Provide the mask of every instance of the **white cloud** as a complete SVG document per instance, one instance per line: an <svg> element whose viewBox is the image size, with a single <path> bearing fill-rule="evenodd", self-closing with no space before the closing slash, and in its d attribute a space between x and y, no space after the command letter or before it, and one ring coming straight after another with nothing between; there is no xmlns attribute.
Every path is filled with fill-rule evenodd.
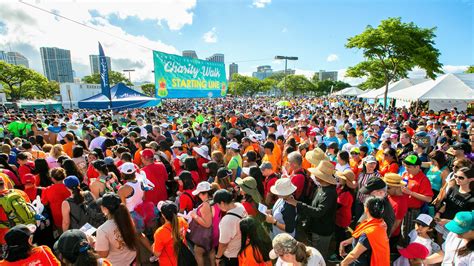
<svg viewBox="0 0 474 266"><path fill-rule="evenodd" d="M462 73L467 70L467 68L470 66L466 65L444 65L442 68L443 72L447 74L450 73ZM411 78L424 78L426 75L426 71L418 67L415 67L413 70L408 73L408 77Z"/></svg>
<svg viewBox="0 0 474 266"><path fill-rule="evenodd" d="M329 56L328 54L327 61L328 62L334 62L339 60L339 58L337 54L330 54Z"/></svg>
<svg viewBox="0 0 474 266"><path fill-rule="evenodd" d="M96 31L41 11L17 2L0 2L0 15L7 31L0 35L0 49L15 49L19 52L26 52L32 68L43 74L39 51L39 47L56 47L70 50L73 63L73 68L78 76L90 75L89 54L98 54L98 40L102 43L106 55L111 57L114 62L121 59L131 59L131 65L136 70L132 74L132 80L152 80L153 61L152 52L149 48L169 53L180 54L176 48L160 41L154 41L144 36L131 35L119 27L112 25L109 21L108 15L115 14L121 17L137 15L139 19L154 19L160 22L166 22L171 29L182 27L183 25L192 23L192 15L190 11L195 5L195 1L172 1L164 0L159 3L150 3L146 5L125 3L120 2L112 4L105 4L111 1L103 1L99 3L76 1L67 3L61 2L50 3L41 1L30 1L28 2L47 10L54 10L61 15L75 20L128 41L124 41L101 32ZM91 15L92 9L106 17L95 17ZM15 16L5 17L5 13L16 14ZM185 17L177 20L178 14ZM122 69L113 69L119 71Z"/></svg>
<svg viewBox="0 0 474 266"><path fill-rule="evenodd" d="M281 32L283 33L287 33L288 31L289 30L285 27L284 27Z"/></svg>
<svg viewBox="0 0 474 266"><path fill-rule="evenodd" d="M272 0L253 0L253 1L252 5L257 8L263 8L267 5L271 3Z"/></svg>
<svg viewBox="0 0 474 266"><path fill-rule="evenodd" d="M361 78L345 77L347 69L339 69L338 72L338 80L341 81L345 82L353 86L356 86L364 82L368 78L363 77Z"/></svg>
<svg viewBox="0 0 474 266"><path fill-rule="evenodd" d="M213 27L210 31L206 32L203 36L203 40L207 43L216 43L218 40L217 34L216 27Z"/></svg>
<svg viewBox="0 0 474 266"><path fill-rule="evenodd" d="M313 76L315 72L315 71L299 69L295 69L295 75L302 75L309 79L311 79Z"/></svg>

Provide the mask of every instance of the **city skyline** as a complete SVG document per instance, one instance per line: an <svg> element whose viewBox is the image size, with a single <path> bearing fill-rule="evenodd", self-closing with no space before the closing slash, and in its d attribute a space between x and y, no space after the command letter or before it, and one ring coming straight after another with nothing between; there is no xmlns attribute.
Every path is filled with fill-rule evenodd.
<svg viewBox="0 0 474 266"><path fill-rule="evenodd" d="M298 56L300 60L289 63L288 68L295 69L295 73L310 76L321 69L339 71L339 81L347 69L363 59L360 51L344 48L347 38L362 32L367 25L377 26L381 20L391 17L402 17L403 22L413 22L419 26L429 28L436 27L436 46L441 52L440 60L444 65L444 71L448 73L460 73L474 61L473 48L472 2L459 0L449 1L367 1L295 1L291 2L274 0L261 3L252 0L223 2L218 4L206 1L197 2L192 0L161 6L159 2L136 6L132 9L127 8L128 3L118 3L112 6L100 1L92 3L66 2L50 3L42 1L25 0L21 2L0 2L0 50L18 51L30 60L30 67L42 73L39 46L60 47L71 51L73 68L79 77L90 74L89 54L95 54L97 40L101 42L115 69L137 69L132 77L133 81L152 80L152 49L168 53L181 55L182 51L191 49L200 55L211 55L216 52L225 54L226 69L232 61L239 65L239 74L250 75L258 65L268 65L277 70L284 69L282 62L273 59L275 55ZM92 30L66 20L62 16L75 20L98 30ZM423 72L415 69L410 76L422 76ZM238 19L235 14L246 13L245 20ZM52 14L39 11L36 7L51 10ZM346 79L352 82L361 82L356 79Z"/></svg>

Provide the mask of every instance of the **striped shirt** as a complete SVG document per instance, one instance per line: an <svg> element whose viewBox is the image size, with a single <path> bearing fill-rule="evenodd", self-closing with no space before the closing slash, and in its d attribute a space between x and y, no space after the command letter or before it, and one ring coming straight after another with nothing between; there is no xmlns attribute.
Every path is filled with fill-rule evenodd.
<svg viewBox="0 0 474 266"><path fill-rule="evenodd" d="M374 177L380 178L381 176L377 170L373 173L361 173L358 178L358 187L357 198L359 202L364 203L366 199L369 195L363 194L359 192L362 187L365 187L368 182L368 180Z"/></svg>

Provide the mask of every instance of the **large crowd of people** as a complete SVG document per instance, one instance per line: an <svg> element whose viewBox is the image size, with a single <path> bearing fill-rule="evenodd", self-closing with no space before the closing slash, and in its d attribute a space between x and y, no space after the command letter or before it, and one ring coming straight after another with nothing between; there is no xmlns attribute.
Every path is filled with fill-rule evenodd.
<svg viewBox="0 0 474 266"><path fill-rule="evenodd" d="M388 108L347 98L291 98L286 107L275 104L282 98L261 97L254 98L168 99L159 107L128 110L66 110L60 113L41 110L5 110L0 113L0 245L4 246L0 265L219 265L227 266L320 265L335 263L342 265L474 265L474 129L473 116L455 108L438 112L406 108Z"/></svg>

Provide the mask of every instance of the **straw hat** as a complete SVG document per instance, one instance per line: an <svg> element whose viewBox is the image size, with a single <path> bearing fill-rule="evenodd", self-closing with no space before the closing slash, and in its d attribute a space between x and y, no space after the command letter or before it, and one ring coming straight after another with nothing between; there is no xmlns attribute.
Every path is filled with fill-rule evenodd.
<svg viewBox="0 0 474 266"><path fill-rule="evenodd" d="M318 147L313 150L309 151L305 154L305 159L313 165L319 165L320 162L328 160L328 159L323 150Z"/></svg>
<svg viewBox="0 0 474 266"><path fill-rule="evenodd" d="M257 189L257 184L256 180L253 177L249 176L242 179L240 178L236 179L235 182L245 193L250 195L254 201L258 203L262 202L262 198L260 194Z"/></svg>
<svg viewBox="0 0 474 266"><path fill-rule="evenodd" d="M330 184L336 185L336 180L334 176L335 171L335 167L334 166L331 162L325 160L320 162L316 168L309 168L308 171L316 177Z"/></svg>
<svg viewBox="0 0 474 266"><path fill-rule="evenodd" d="M402 177L400 175L393 173L387 173L383 178L383 179L388 186L400 187L400 186L404 185L402 181Z"/></svg>
<svg viewBox="0 0 474 266"><path fill-rule="evenodd" d="M290 182L292 181L288 178L281 178L276 181L275 185L270 188L271 193L278 196L287 196L293 194L297 189L297 187Z"/></svg>
<svg viewBox="0 0 474 266"><path fill-rule="evenodd" d="M355 175L353 171L349 169L348 169L343 172L336 172L336 174L335 175L342 179L346 180L347 183L352 183L355 179Z"/></svg>

